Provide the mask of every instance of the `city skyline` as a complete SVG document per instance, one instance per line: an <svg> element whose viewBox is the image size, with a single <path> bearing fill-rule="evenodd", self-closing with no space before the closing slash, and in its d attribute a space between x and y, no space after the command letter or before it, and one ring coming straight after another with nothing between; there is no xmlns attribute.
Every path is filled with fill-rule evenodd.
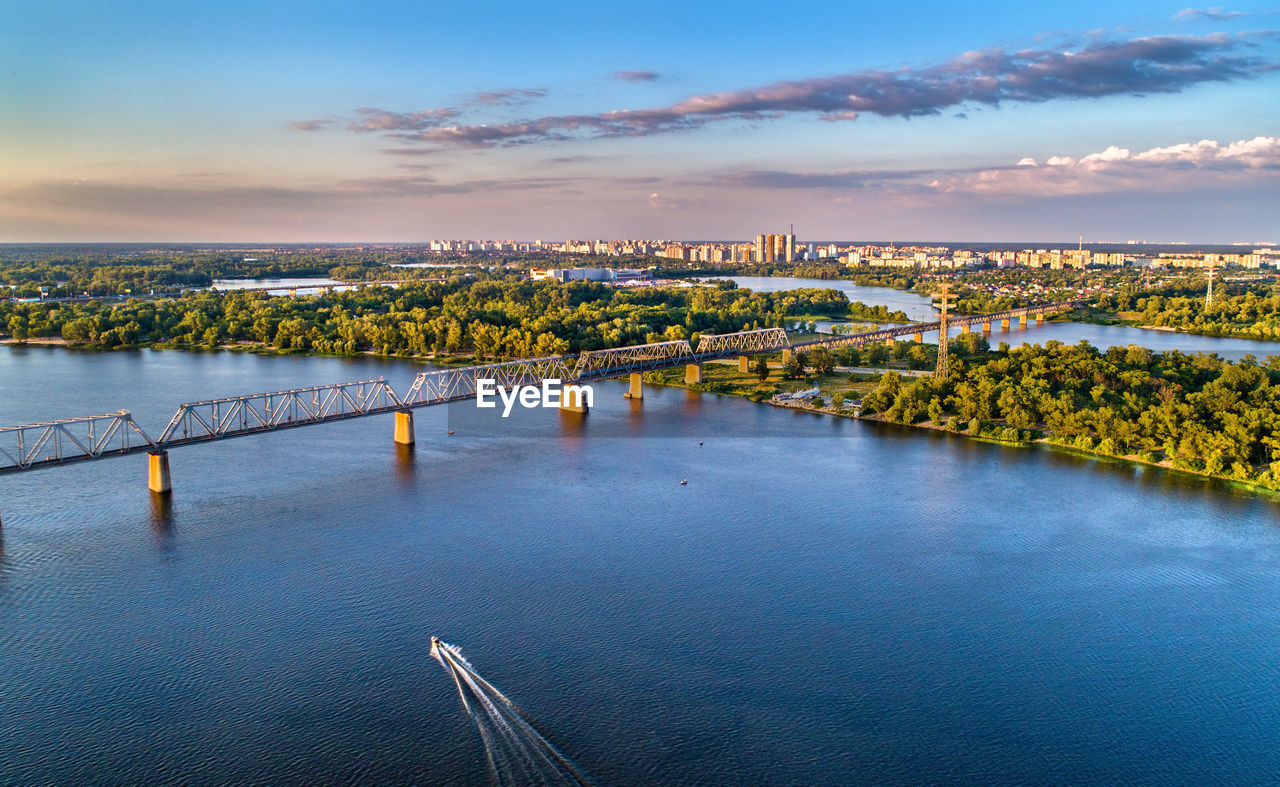
<svg viewBox="0 0 1280 787"><path fill-rule="evenodd" d="M754 237L759 226L785 227L789 216L802 218L804 236L1015 242L1074 237L1224 243L1274 240L1280 171L1277 10L1246 4L1223 9L1145 2L1117 10L1096 2L1055 9L986 2L981 11L928 4L894 9L812 8L790 10L779 27L776 10L754 4L653 5L640 15L583 3L550 10L505 6L499 13L375 4L360 7L227 4L178 8L148 3L127 11L99 3L25 7L3 32L0 130L0 242L81 241L413 241L434 237Z"/></svg>

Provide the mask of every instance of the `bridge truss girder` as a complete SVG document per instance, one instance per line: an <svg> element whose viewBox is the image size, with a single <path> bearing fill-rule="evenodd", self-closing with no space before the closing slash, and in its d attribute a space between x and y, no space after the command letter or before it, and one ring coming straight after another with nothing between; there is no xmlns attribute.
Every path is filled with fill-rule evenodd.
<svg viewBox="0 0 1280 787"><path fill-rule="evenodd" d="M568 364L572 356L552 356L453 369L442 369L419 374L402 400L406 407L417 407L475 398L477 380L490 379L495 380L495 386L509 389L519 386L540 386L545 379L567 380L572 376Z"/></svg>
<svg viewBox="0 0 1280 787"><path fill-rule="evenodd" d="M158 447L232 437L392 411L404 406L400 398L384 379L348 382L181 404L157 442Z"/></svg>
<svg viewBox="0 0 1280 787"><path fill-rule="evenodd" d="M634 372L641 372L674 365L687 359L692 362L694 354L691 347L685 339L650 344L584 352L579 355L573 371L572 379L601 379L619 376Z"/></svg>
<svg viewBox="0 0 1280 787"><path fill-rule="evenodd" d="M0 428L0 473L31 469L42 466L92 459L119 454L125 454L156 447L156 443L137 425L129 411L122 410L115 413L66 419L34 424Z"/></svg>
<svg viewBox="0 0 1280 787"><path fill-rule="evenodd" d="M785 330L779 327L772 327L718 335L708 334L700 337L696 353L700 355L711 353L729 354L740 353L756 353L785 348L790 345Z"/></svg>

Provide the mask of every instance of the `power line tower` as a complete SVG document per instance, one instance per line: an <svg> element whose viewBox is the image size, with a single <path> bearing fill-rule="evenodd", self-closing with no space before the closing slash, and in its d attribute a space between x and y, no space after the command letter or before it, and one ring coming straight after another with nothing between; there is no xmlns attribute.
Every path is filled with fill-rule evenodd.
<svg viewBox="0 0 1280 787"><path fill-rule="evenodd" d="M1205 309L1206 313L1211 310L1213 302L1215 269L1214 264L1211 262L1208 269L1208 281L1205 305Z"/></svg>
<svg viewBox="0 0 1280 787"><path fill-rule="evenodd" d="M951 297L948 282L944 281L939 295L940 301L939 333L937 363L934 374L935 378L944 378L949 376L948 337L949 328L948 323L948 316Z"/></svg>

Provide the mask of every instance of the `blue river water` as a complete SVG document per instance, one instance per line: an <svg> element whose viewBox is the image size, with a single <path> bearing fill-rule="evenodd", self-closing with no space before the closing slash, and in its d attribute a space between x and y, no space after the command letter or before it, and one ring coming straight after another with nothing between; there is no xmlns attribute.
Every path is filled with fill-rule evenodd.
<svg viewBox="0 0 1280 787"><path fill-rule="evenodd" d="M593 778L606 784L1001 782L1268 782L1280 768L1280 504L1216 482L1043 449L1015 449L938 434L771 408L742 400L650 386L642 402L624 401L620 383L601 383L586 418L534 410L520 416L548 422L540 437L475 437L446 409L418 410L416 451L394 450L389 415L174 450L171 502L145 491L145 457L119 458L0 478L0 783L487 783L484 749L447 674L428 654L431 635L459 645L477 670L522 706L551 741ZM0 424L127 408L155 435L180 401L385 375L401 391L420 367L394 360L281 357L149 350L106 353L0 347Z"/></svg>

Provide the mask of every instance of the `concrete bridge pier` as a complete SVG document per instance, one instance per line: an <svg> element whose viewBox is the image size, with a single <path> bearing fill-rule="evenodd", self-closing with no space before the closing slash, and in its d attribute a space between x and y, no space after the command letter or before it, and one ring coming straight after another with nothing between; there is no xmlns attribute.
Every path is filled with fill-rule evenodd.
<svg viewBox="0 0 1280 787"><path fill-rule="evenodd" d="M561 397L561 401L559 409L563 412L568 412L584 414L588 413L589 409L583 390L579 387L575 386L568 386L562 390Z"/></svg>
<svg viewBox="0 0 1280 787"><path fill-rule="evenodd" d="M694 384L701 383L702 379L702 364L687 364L685 372L685 384Z"/></svg>
<svg viewBox="0 0 1280 787"><path fill-rule="evenodd" d="M148 486L151 491L160 494L168 494L172 491L169 458L167 450L148 451Z"/></svg>
<svg viewBox="0 0 1280 787"><path fill-rule="evenodd" d="M643 399L642 380L642 373L631 373L629 376L629 384L628 389L624 394L624 398L639 400Z"/></svg>
<svg viewBox="0 0 1280 787"><path fill-rule="evenodd" d="M893 336L886 338L885 342L885 346L889 347L891 348L895 346L895 340Z"/></svg>
<svg viewBox="0 0 1280 787"><path fill-rule="evenodd" d="M296 297L298 293L298 292L297 288L290 288L288 292L290 297Z"/></svg>
<svg viewBox="0 0 1280 787"><path fill-rule="evenodd" d="M1028 315L1024 313L1019 316L1019 329L1027 329Z"/></svg>
<svg viewBox="0 0 1280 787"><path fill-rule="evenodd" d="M400 445L411 446L415 444L415 436L413 412L410 410L404 410L394 412L395 419L394 430L394 442Z"/></svg>
<svg viewBox="0 0 1280 787"><path fill-rule="evenodd" d="M985 322L981 323L981 330L984 335L990 335L992 328L992 324L990 320Z"/></svg>
<svg viewBox="0 0 1280 787"><path fill-rule="evenodd" d="M968 323L966 323L961 325L961 334L967 334L971 333L971 325Z"/></svg>
<svg viewBox="0 0 1280 787"><path fill-rule="evenodd" d="M1036 312L1034 315L1035 321L1039 324L1043 324L1045 321L1045 316L1044 312Z"/></svg>
<svg viewBox="0 0 1280 787"><path fill-rule="evenodd" d="M1002 331L1010 331L1010 319L1006 317L1001 320Z"/></svg>
<svg viewBox="0 0 1280 787"><path fill-rule="evenodd" d="M782 363L785 364L792 359L792 351L788 348L784 348L782 351Z"/></svg>
<svg viewBox="0 0 1280 787"><path fill-rule="evenodd" d="M924 334L922 332L918 332L913 335L913 340L917 343L923 344L923 338Z"/></svg>
<svg viewBox="0 0 1280 787"><path fill-rule="evenodd" d="M739 373L744 374L749 373L749 357L745 355L739 357L738 361Z"/></svg>

